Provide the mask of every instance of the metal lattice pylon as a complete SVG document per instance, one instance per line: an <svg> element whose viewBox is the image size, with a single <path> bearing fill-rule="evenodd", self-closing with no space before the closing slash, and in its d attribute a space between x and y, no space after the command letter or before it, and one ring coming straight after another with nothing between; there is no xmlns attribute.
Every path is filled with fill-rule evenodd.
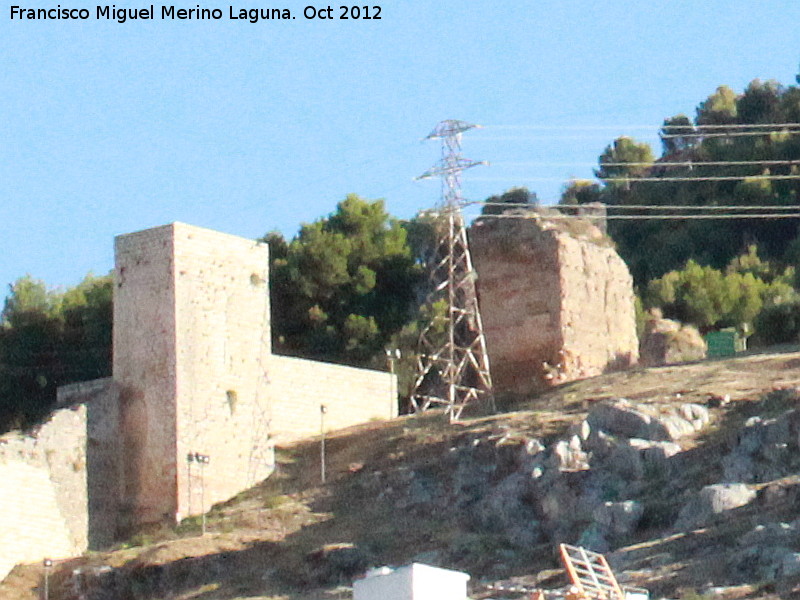
<svg viewBox="0 0 800 600"><path fill-rule="evenodd" d="M418 178L442 177L442 204L436 212L436 249L430 261L432 290L426 305L431 317L420 337L420 353L418 361L418 372L412 396L412 404L415 411L423 411L434 405L443 405L451 421L459 419L463 410L469 403L482 402L493 408L492 388L488 357L476 292L475 279L461 207L462 203L460 177L462 170L486 163L466 159L461 156L461 133L478 126L456 120L447 120L440 123L426 139L442 139L442 158L434 167ZM436 313L443 307L446 314Z"/></svg>

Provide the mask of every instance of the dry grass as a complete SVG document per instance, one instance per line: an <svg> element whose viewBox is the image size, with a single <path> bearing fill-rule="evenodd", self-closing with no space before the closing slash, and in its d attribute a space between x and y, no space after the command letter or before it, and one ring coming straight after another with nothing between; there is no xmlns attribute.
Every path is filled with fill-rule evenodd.
<svg viewBox="0 0 800 600"><path fill-rule="evenodd" d="M532 435L549 441L563 435L569 425L582 419L593 404L604 399L623 397L640 403L669 405L678 401L705 402L712 396L731 396L731 406L714 410L718 427L689 442L682 476L695 485L716 475L706 467L725 445L727 437L755 407L759 398L773 389L800 386L800 353L754 356L676 366L625 371L567 384L534 399L514 399L515 411L472 419L451 426L440 414L398 418L390 422L374 422L331 433L327 440L327 484L320 484L319 440L310 440L280 449L278 471L264 483L213 509L208 516L208 535L200 538L193 524L152 533L147 545L91 554L63 563L54 579L53 600L66 600L65 581L73 568L106 565L135 573L162 566L184 566L197 576L170 592L170 597L186 600L231 600L242 599L331 600L346 596L340 588L293 585L306 575L305 556L314 549L330 543L356 543L370 550L371 555L387 563L403 563L422 552L442 547L464 534L445 506L440 513L422 514L396 507L364 492L370 479L411 468L431 471L446 468L443 460L450 448L468 438L514 439ZM713 530L676 538L640 539L628 549L632 555L641 554L643 566L650 557L669 552L676 561L657 573L649 588L668 592L683 584L689 590L695 582L690 574L695 557L705 547L721 547L764 515L743 512L736 523L723 524ZM0 586L0 598L36 599L40 573L39 566L19 567ZM530 575L553 561L550 553L541 548L542 559L530 566ZM493 542L489 539L474 540L476 548Z"/></svg>

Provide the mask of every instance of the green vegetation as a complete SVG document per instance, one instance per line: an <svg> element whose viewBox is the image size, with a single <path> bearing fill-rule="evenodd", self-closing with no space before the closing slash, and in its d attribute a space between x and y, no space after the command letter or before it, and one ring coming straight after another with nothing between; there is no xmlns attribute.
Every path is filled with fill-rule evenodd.
<svg viewBox="0 0 800 600"><path fill-rule="evenodd" d="M791 179L759 179L760 176L797 175L799 166L785 162L800 159L800 136L786 133L750 134L775 128L772 124L800 122L800 87L755 80L740 95L723 85L698 106L693 121L683 114L667 118L662 129L662 155L656 160L648 145L624 136L613 141L600 156L596 173L604 185L575 182L566 187L561 203L572 204L599 201L616 206L721 206L768 205L797 206L800 181ZM690 258L700 265L722 269L753 244L765 258L783 265L797 265L798 227L795 219L726 220L610 221L609 232L632 271L637 285L642 286L668 272L681 269ZM647 214L642 209L630 208L624 214ZM725 125L752 126L745 129L726 129ZM673 181L685 177L706 179L697 181ZM748 135L727 136L723 134L745 131ZM781 165L770 161L785 161Z"/></svg>
<svg viewBox="0 0 800 600"><path fill-rule="evenodd" d="M663 120L661 157L656 158L650 146L627 137L616 138L600 155L596 174L602 183L571 181L562 192L561 205L601 202L617 208L608 211L612 214L641 215L654 213L640 207L799 206L800 180L772 178L799 174L800 138L774 125L800 122L800 87L753 80L740 95L723 85L698 105L694 119L681 114ZM800 318L796 273L800 260L800 238L796 219L741 219L711 220L609 220L609 233L632 272L644 306L661 308L666 316L692 324L705 332L731 326L763 345L798 341ZM658 213L669 214L674 210L662 207ZM674 181L683 178L697 179L692 181Z"/></svg>
<svg viewBox="0 0 800 600"><path fill-rule="evenodd" d="M396 365L401 396L409 393L413 382L414 356L421 327L435 317L433 334L444 332L445 307L421 308L429 287L423 266L436 260L436 218L424 213L405 223L387 214L383 200L370 201L349 194L330 215L303 226L291 241L274 232L262 238L270 245L273 345L277 352L360 366L385 368L385 348L401 348L403 356ZM800 180L761 178L800 174L800 136L785 132L730 136L720 134L775 130L775 124L800 122L800 86L754 80L740 95L723 85L698 105L693 119L681 114L663 120L661 156L657 157L650 146L625 136L611 141L599 157L596 174L602 183L578 180L566 184L561 200L563 206L602 202L631 215L649 214L639 206L799 206ZM637 322L641 333L647 308L660 308L666 316L694 325L704 332L732 326L761 345L798 342L800 334L800 297L796 291L800 249L797 219L685 220L662 221L609 221L608 233L631 270L638 290ZM0 324L0 429L29 426L51 409L57 385L110 375L112 278L90 276L68 291L49 291L44 283L25 275L11 286ZM488 198L483 215L500 214L521 205L538 205L537 194L521 187ZM696 181L674 181L686 177L701 179Z"/></svg>
<svg viewBox="0 0 800 600"><path fill-rule="evenodd" d="M30 426L47 413L55 399L56 388L67 383L107 376L111 374L112 276L96 277L89 275L78 285L63 292L48 290L44 283L29 276L22 277L12 285L4 306L0 326L0 430Z"/></svg>
<svg viewBox="0 0 800 600"><path fill-rule="evenodd" d="M777 274L772 266L758 258L756 246L751 246L747 253L734 259L724 271L708 266L702 266L690 258L682 270L671 271L659 278L650 281L646 290L646 306L661 308L665 316L696 325L703 331L734 326L746 334L752 332L753 321L765 306L771 308L794 300L797 296L790 282L794 279L794 269L790 267Z"/></svg>
<svg viewBox="0 0 800 600"><path fill-rule="evenodd" d="M276 350L285 353L363 366L383 364L385 346L411 320L418 306L417 291L422 278L422 270L415 260L407 240L408 233L401 223L387 214L382 200L367 201L350 194L330 216L302 226L296 237L287 243L280 234L272 233L264 237L271 249L271 298L273 310L273 334Z"/></svg>

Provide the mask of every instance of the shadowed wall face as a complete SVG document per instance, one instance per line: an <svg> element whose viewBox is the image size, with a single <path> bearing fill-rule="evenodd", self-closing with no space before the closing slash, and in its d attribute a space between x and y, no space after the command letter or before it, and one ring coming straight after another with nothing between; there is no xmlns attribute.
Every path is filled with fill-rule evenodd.
<svg viewBox="0 0 800 600"><path fill-rule="evenodd" d="M175 515L177 506L176 481L176 360L175 270L173 224L117 237L115 241L115 287L114 291L113 376L118 387L120 403L121 452L124 457L122 472L123 505L122 510L123 529L134 528L142 524L161 522Z"/></svg>

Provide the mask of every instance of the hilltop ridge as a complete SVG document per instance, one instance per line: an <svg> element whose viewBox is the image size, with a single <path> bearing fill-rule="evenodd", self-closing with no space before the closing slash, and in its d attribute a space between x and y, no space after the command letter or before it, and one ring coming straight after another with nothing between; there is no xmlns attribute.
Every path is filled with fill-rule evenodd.
<svg viewBox="0 0 800 600"><path fill-rule="evenodd" d="M746 598L791 597L800 581L800 524L793 521L800 490L798 457L800 353L784 353L619 372L567 384L534 399L515 398L501 414L469 419L451 426L437 413L365 424L330 433L327 440L327 482L320 484L320 440L308 440L279 449L277 474L208 513L207 536L199 537L200 519L186 520L175 529L149 532L110 552L93 553L55 565L51 580L51 599L192 599L217 600L281 598L304 600L349 597L345 588L369 566L420 561L469 572L472 597L493 597L489 584L508 582L554 586L561 584L555 546L557 541L579 542L606 551L621 581L648 588L652 597L685 597L697 593ZM18 566L0 586L0 598L37 598L41 566Z"/></svg>

